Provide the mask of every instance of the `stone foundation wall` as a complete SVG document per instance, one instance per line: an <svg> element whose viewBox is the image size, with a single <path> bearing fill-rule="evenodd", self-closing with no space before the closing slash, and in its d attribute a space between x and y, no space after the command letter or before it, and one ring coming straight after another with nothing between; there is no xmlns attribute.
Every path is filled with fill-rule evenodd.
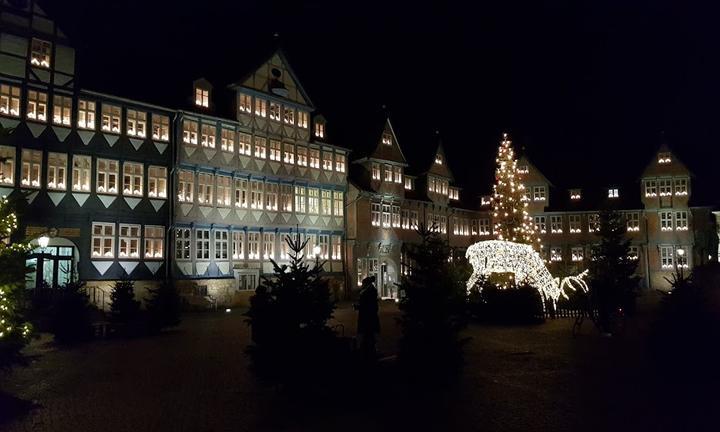
<svg viewBox="0 0 720 432"><path fill-rule="evenodd" d="M86 288L89 298L90 303L102 310L108 311L110 308L110 295L116 280L104 280L100 281L94 280L85 280ZM150 297L149 288L156 288L160 285L161 281L157 280L133 280L134 286L135 299L140 301L144 307L146 297Z"/></svg>

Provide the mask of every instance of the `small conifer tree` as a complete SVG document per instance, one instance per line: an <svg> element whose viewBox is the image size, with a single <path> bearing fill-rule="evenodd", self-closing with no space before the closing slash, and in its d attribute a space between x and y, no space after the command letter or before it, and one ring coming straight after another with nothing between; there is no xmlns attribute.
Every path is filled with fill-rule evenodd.
<svg viewBox="0 0 720 432"><path fill-rule="evenodd" d="M141 303L135 299L134 286L134 282L126 278L124 278L115 282L110 295L111 301L110 306L111 320L117 323L128 323L137 317Z"/></svg>

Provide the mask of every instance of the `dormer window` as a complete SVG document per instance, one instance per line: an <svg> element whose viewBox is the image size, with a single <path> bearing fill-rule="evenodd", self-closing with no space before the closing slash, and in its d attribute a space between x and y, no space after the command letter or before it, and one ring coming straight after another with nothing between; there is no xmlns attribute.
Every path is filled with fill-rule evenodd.
<svg viewBox="0 0 720 432"><path fill-rule="evenodd" d="M409 177L406 176L404 180L404 188L407 190L412 190L413 188L413 179Z"/></svg>
<svg viewBox="0 0 720 432"><path fill-rule="evenodd" d="M209 107L209 90L199 87L195 87L195 105L203 107Z"/></svg>
<svg viewBox="0 0 720 432"><path fill-rule="evenodd" d="M239 111L243 113L251 113L252 109L252 98L250 95L241 93L239 95Z"/></svg>
<svg viewBox="0 0 720 432"><path fill-rule="evenodd" d="M488 206L490 205L492 201L490 196L482 196L481 199L481 206Z"/></svg>
<svg viewBox="0 0 720 432"><path fill-rule="evenodd" d="M572 200L580 200L581 198L581 190L579 189L570 189L569 193L571 201Z"/></svg>
<svg viewBox="0 0 720 432"><path fill-rule="evenodd" d="M437 154L435 157L435 164L442 165L443 165L443 159L441 155Z"/></svg>
<svg viewBox="0 0 720 432"><path fill-rule="evenodd" d="M527 174L529 173L529 169L527 165L521 165L517 167L517 173L520 174Z"/></svg>
<svg viewBox="0 0 720 432"><path fill-rule="evenodd" d="M284 107L284 113L283 120L285 124L294 125L295 123L295 111L293 108L289 107Z"/></svg>
<svg viewBox="0 0 720 432"><path fill-rule="evenodd" d="M609 189L608 190L608 198L618 198L619 196L619 192L617 188L611 188Z"/></svg>
<svg viewBox="0 0 720 432"><path fill-rule="evenodd" d="M662 152L658 154L658 163L661 164L667 164L671 163L671 156L669 152Z"/></svg>
<svg viewBox="0 0 720 432"><path fill-rule="evenodd" d="M46 68L50 68L51 50L51 44L50 42L34 38L33 37L31 47L30 62L33 66L37 66Z"/></svg>
<svg viewBox="0 0 720 432"><path fill-rule="evenodd" d="M307 129L308 127L308 113L304 111L298 110L298 118L297 125L302 128Z"/></svg>
<svg viewBox="0 0 720 432"><path fill-rule="evenodd" d="M320 122L316 122L315 125L315 136L319 138L324 138L325 134L325 124Z"/></svg>
<svg viewBox="0 0 720 432"><path fill-rule="evenodd" d="M391 134L387 133L383 133L382 138L382 143L385 145L392 145L392 138Z"/></svg>

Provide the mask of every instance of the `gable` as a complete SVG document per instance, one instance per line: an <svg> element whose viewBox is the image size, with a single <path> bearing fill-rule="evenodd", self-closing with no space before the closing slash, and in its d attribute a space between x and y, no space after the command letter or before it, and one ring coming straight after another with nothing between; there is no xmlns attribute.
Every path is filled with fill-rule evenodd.
<svg viewBox="0 0 720 432"><path fill-rule="evenodd" d="M663 146L655 153L652 159L643 171L642 177L680 176L688 176L692 174L687 167L665 146ZM661 163L661 153L664 157ZM666 156L669 156L669 161L667 160Z"/></svg>
<svg viewBox="0 0 720 432"><path fill-rule="evenodd" d="M394 162L402 164L407 164L406 160L403 154L389 119L387 119L384 125L382 132L378 137L376 147L375 149L369 157L375 159Z"/></svg>
<svg viewBox="0 0 720 432"><path fill-rule="evenodd" d="M448 166L447 158L444 151L443 147L441 143L439 143L430 167L428 173L452 179L454 178Z"/></svg>
<svg viewBox="0 0 720 432"><path fill-rule="evenodd" d="M538 168L533 164L524 156L523 156L517 160L516 167L520 170L524 167L528 169L527 173L521 173L521 178L525 184L546 184L552 187L552 184Z"/></svg>
<svg viewBox="0 0 720 432"><path fill-rule="evenodd" d="M241 84L244 87L283 98L301 105L313 106L307 95L300 85L298 80L281 51L276 51L273 55L248 76L244 80Z"/></svg>

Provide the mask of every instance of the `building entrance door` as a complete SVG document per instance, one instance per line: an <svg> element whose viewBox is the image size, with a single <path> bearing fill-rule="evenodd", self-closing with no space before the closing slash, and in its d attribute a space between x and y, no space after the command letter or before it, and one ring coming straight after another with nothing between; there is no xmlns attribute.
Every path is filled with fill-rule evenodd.
<svg viewBox="0 0 720 432"><path fill-rule="evenodd" d="M380 296L384 299L397 299L397 287L395 283L397 282L395 267L384 260L380 266L380 270L378 280Z"/></svg>
<svg viewBox="0 0 720 432"><path fill-rule="evenodd" d="M73 270L74 248L67 246L49 246L44 248L37 248L33 250L26 261L26 265L34 267L34 271L29 272L26 284L26 288L39 288L44 281L50 289L62 286L73 280Z"/></svg>

